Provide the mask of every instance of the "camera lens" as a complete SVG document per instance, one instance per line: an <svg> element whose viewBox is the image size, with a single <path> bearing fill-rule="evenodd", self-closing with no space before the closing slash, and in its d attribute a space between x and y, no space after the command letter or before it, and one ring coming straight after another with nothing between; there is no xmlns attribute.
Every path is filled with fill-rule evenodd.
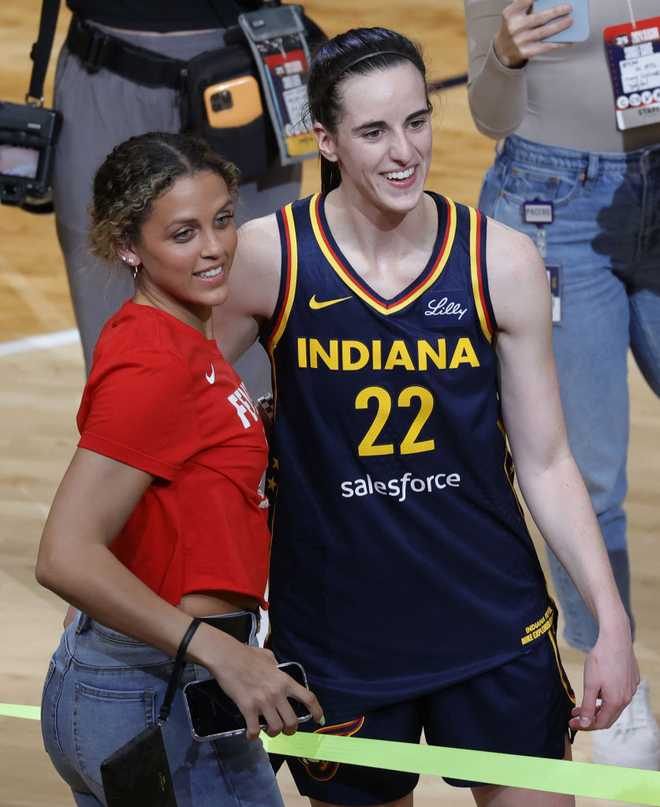
<svg viewBox="0 0 660 807"><path fill-rule="evenodd" d="M231 91L227 90L225 90L215 93L211 97L211 106L214 112L219 112L233 107L233 100Z"/></svg>

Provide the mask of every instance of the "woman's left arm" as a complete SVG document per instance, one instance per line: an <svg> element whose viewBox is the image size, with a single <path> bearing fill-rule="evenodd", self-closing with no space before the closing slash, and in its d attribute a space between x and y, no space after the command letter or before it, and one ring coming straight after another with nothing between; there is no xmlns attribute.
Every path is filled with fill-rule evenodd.
<svg viewBox="0 0 660 807"><path fill-rule="evenodd" d="M569 447L563 417L552 349L549 285L542 260L528 237L488 219L487 266L491 298L498 327L496 345L500 371L500 388L503 416L521 490L531 513L544 538L562 563L599 623L598 641L586 659L582 705L574 711L573 728L598 729L610 726L630 700L639 682L639 674L632 647L630 625L618 593L605 547L589 496ZM602 705L597 709L596 698L602 698Z"/></svg>

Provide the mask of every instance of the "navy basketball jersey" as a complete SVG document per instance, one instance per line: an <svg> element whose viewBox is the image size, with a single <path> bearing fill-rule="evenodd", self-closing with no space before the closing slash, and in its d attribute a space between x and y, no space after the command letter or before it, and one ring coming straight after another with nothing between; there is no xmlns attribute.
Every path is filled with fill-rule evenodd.
<svg viewBox="0 0 660 807"><path fill-rule="evenodd" d="M553 627L554 618L543 575L512 486L513 470L501 418L494 347L495 320L489 297L485 261L486 220L478 211L433 194L438 214L437 237L428 263L410 286L388 301L368 286L343 255L328 226L322 194L289 205L277 214L283 252L280 290L275 315L262 339L272 359L276 414L267 485L273 496L273 536L270 586L272 647L278 658L301 661L326 708L369 709L418 695L502 664L524 651Z"/></svg>

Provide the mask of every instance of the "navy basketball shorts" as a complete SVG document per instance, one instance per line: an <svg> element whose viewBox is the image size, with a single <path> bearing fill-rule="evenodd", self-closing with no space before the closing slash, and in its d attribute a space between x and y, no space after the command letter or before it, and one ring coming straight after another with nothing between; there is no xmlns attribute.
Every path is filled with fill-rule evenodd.
<svg viewBox="0 0 660 807"><path fill-rule="evenodd" d="M317 732L365 738L418 743L423 729L427 744L558 759L563 758L569 730L568 723L574 702L573 693L552 640L546 635L526 653L501 666L462 682L444 688L410 701L399 703L341 720L336 719L339 713L325 713L327 724ZM413 790L419 780L417 775L345 764L288 758L287 761L299 791L302 795L322 801L342 805L366 805L383 804L401 798ZM449 784L461 787L475 787L480 783L446 778ZM313 730L313 724L302 724L299 730Z"/></svg>

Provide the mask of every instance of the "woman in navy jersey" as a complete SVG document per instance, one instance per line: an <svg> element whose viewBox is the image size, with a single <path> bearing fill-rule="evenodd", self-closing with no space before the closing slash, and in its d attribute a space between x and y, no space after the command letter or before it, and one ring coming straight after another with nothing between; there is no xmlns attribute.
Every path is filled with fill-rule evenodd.
<svg viewBox="0 0 660 807"><path fill-rule="evenodd" d="M237 184L237 171L201 142L185 136L159 133L135 137L116 147L98 171L94 185L92 247L99 259L123 261L136 278L136 295L107 322L99 341L77 419L81 440L55 497L42 537L36 572L38 581L80 609L66 629L50 665L43 696L42 723L45 746L57 770L71 788L77 804L89 807L106 803L99 769L104 760L156 720L172 669L172 657L195 616L203 620L188 647L188 662L179 685L212 675L239 706L246 720L248 734L206 743L194 743L179 691L163 732L178 805L283 805L269 763L257 736L259 714L265 718L270 733L294 732L298 723L286 696L305 701L318 719L322 716L314 696L277 668L272 652L255 647L255 614L263 601L269 554L267 502L259 487L268 452L261 420L242 382L205 333L212 307L224 304L236 240L233 215Z"/></svg>
<svg viewBox="0 0 660 807"><path fill-rule="evenodd" d="M566 441L550 342L550 299L543 264L530 240L443 196L423 191L432 154L431 112L421 55L405 37L386 29L359 29L337 36L316 52L309 83L310 107L322 157L322 192L241 228L229 303L219 312L222 348L232 360L259 335L272 359L276 414L267 483L274 500L271 582L271 646L278 657L302 660L329 721L324 732L418 742L422 728L430 744L569 759L568 730L608 727L630 699L639 680L627 619L616 589L593 511ZM546 540L563 562L600 622L599 639L586 661L584 696L577 707L556 650L556 613L513 488L513 460L525 499ZM344 765L293 760L289 763L299 787L317 805L411 805L416 776ZM471 786L478 805L570 805L573 798L454 780L458 786Z"/></svg>

